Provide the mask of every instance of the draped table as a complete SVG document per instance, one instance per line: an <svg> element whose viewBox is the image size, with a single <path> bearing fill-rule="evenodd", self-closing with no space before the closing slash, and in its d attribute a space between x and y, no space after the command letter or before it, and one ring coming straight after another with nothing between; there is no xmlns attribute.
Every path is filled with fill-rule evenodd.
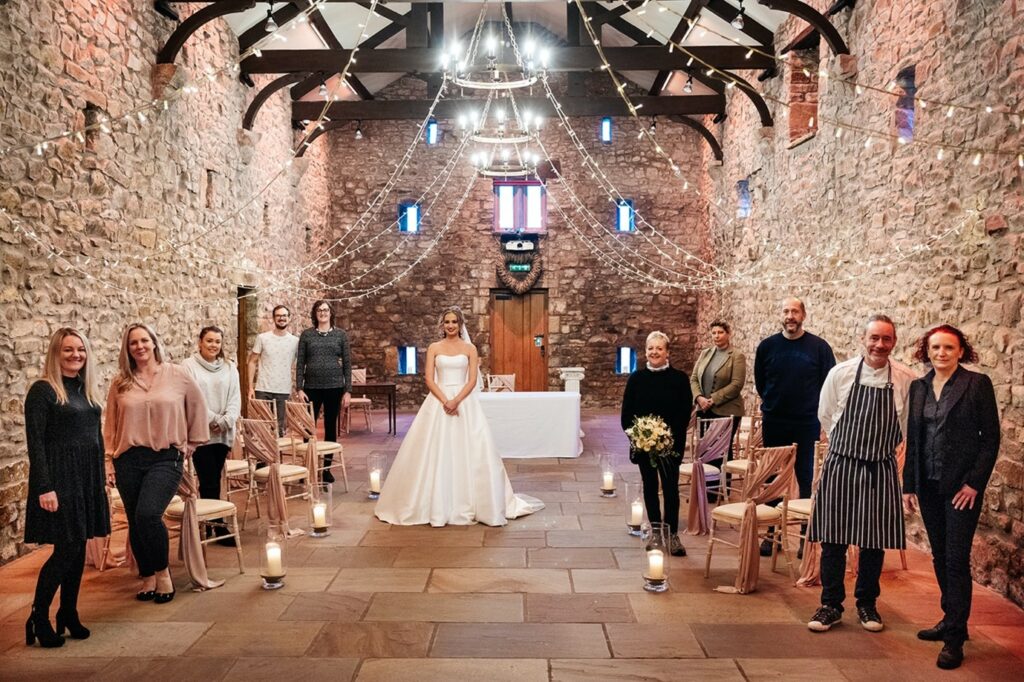
<svg viewBox="0 0 1024 682"><path fill-rule="evenodd" d="M492 431L498 452L504 458L578 457L583 450L580 414L580 393L571 392L480 392L478 397Z"/></svg>

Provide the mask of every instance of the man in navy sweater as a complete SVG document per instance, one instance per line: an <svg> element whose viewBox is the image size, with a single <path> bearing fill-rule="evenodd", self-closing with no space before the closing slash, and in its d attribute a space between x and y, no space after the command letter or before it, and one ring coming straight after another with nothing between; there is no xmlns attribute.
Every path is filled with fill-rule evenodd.
<svg viewBox="0 0 1024 682"><path fill-rule="evenodd" d="M819 439L821 429L817 414L821 388L830 369L836 364L833 351L825 340L802 329L806 313L804 303L796 298L787 298L782 305L782 331L762 340L756 350L754 370L756 389L762 400L764 447L777 447L797 443L796 472L801 498L810 498L813 473L813 453L815 441ZM762 545L762 555L766 548Z"/></svg>

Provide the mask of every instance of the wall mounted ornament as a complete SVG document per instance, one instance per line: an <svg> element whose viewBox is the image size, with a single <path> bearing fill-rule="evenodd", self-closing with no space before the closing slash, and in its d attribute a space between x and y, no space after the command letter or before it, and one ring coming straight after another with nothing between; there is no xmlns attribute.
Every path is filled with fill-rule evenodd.
<svg viewBox="0 0 1024 682"><path fill-rule="evenodd" d="M514 234L501 236L501 254L496 264L497 279L515 295L522 295L534 287L538 281L543 269L542 258L539 252L539 239L537 235Z"/></svg>

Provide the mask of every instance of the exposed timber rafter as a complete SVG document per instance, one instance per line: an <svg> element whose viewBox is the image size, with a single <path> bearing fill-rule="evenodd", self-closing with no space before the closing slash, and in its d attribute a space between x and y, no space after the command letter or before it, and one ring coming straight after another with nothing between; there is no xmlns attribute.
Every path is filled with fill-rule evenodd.
<svg viewBox="0 0 1024 682"><path fill-rule="evenodd" d="M334 121L347 120L380 120L423 119L429 111L432 100L410 100L332 101L327 110L327 116ZM633 105L642 105L642 115L693 115L716 114L724 111L725 97L720 95L697 95L685 97L632 97ZM604 97L566 97L559 100L563 114L572 117L628 116L630 111L620 97ZM479 111L486 100L479 98L466 99L443 99L438 102L433 113L437 118L454 119L471 109ZM517 108L550 117L555 114L553 106L546 97L516 98ZM317 101L297 101L292 103L292 120L314 120L323 109L324 103Z"/></svg>
<svg viewBox="0 0 1024 682"><path fill-rule="evenodd" d="M705 4L706 0L691 0L689 5L674 30L670 37L671 42L678 43L684 39L689 30L690 23L698 18L701 11ZM670 70L660 70L656 76L649 93L652 96L658 96L666 85L671 74Z"/></svg>
<svg viewBox="0 0 1024 682"><path fill-rule="evenodd" d="M774 10L785 12L802 19L819 31L829 45L834 54L849 54L849 49L838 31L824 15L800 0L757 0L758 3Z"/></svg>
<svg viewBox="0 0 1024 682"><path fill-rule="evenodd" d="M157 58L157 63L166 64L173 64L184 43L202 26L216 18L250 9L255 6L257 0L219 0L194 13L182 22L170 36L158 53Z"/></svg>
<svg viewBox="0 0 1024 682"><path fill-rule="evenodd" d="M668 117L671 121L681 123L690 127L699 133L705 140L711 149L716 160L721 161L723 157L722 147L711 131L698 121L686 116L673 116Z"/></svg>
<svg viewBox="0 0 1024 682"><path fill-rule="evenodd" d="M264 52L261 57L249 56L242 63L242 68L248 73L284 73L296 71L332 71L349 60L352 50L274 50ZM350 71L358 73L438 73L441 69L442 48L408 48L360 51L358 62L353 64ZM604 52L612 68L619 70L677 70L685 68L689 56L678 52L669 53L659 46L635 46L631 47L605 47ZM687 48L701 61L712 64L720 70L767 68L775 63L773 58L756 54L746 59L747 49L740 46L720 46L716 45ZM583 47L555 47L550 49L550 72L592 71L601 68L603 62L591 46ZM497 71L515 71L521 68L513 64L498 64Z"/></svg>
<svg viewBox="0 0 1024 682"><path fill-rule="evenodd" d="M308 76L308 73L290 73L279 77L267 85L256 94L246 111L243 117L242 125L243 129L251 130L257 114L264 104L272 95L281 90Z"/></svg>

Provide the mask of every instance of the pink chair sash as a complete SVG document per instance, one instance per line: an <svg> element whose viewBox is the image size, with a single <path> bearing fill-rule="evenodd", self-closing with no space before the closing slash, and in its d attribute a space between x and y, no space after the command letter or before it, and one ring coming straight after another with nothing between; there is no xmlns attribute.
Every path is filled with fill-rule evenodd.
<svg viewBox="0 0 1024 682"><path fill-rule="evenodd" d="M253 398L249 400L249 419L272 421L276 422L276 416L275 412L276 408L274 401Z"/></svg>
<svg viewBox="0 0 1024 682"><path fill-rule="evenodd" d="M763 449L748 475L747 496L739 533L740 559L739 569L732 589L721 590L743 594L755 591L758 580L760 558L757 532L758 528L756 506L789 494L795 483L795 469L796 445ZM774 475L774 480L768 481Z"/></svg>
<svg viewBox="0 0 1024 682"><path fill-rule="evenodd" d="M187 572L195 589L200 591L219 587L224 584L224 580L213 580L209 578L202 548L196 503L199 494L197 481L190 467L186 467L177 491L184 501L184 510L181 524L179 542L179 550Z"/></svg>
<svg viewBox="0 0 1024 682"><path fill-rule="evenodd" d="M309 403L293 401L287 401L286 406L286 425L289 431L307 439L306 448L305 466L310 473L311 484L318 485L322 482L322 473L319 469L319 460L317 444L316 426L311 407Z"/></svg>
<svg viewBox="0 0 1024 682"><path fill-rule="evenodd" d="M704 535L709 533L711 521L710 511L706 491L706 478L703 465L708 462L724 458L728 451L732 433L732 417L705 420L706 429L702 437L698 439L692 467L688 513L687 532L694 535ZM702 424L698 421L698 428Z"/></svg>
<svg viewBox="0 0 1024 682"><path fill-rule="evenodd" d="M284 533L293 534L289 527L287 502L283 483L280 477L280 466L276 435L277 431L277 421L265 420L242 419L243 446L248 456L268 465L270 469L267 482L268 514L271 521L280 524Z"/></svg>

